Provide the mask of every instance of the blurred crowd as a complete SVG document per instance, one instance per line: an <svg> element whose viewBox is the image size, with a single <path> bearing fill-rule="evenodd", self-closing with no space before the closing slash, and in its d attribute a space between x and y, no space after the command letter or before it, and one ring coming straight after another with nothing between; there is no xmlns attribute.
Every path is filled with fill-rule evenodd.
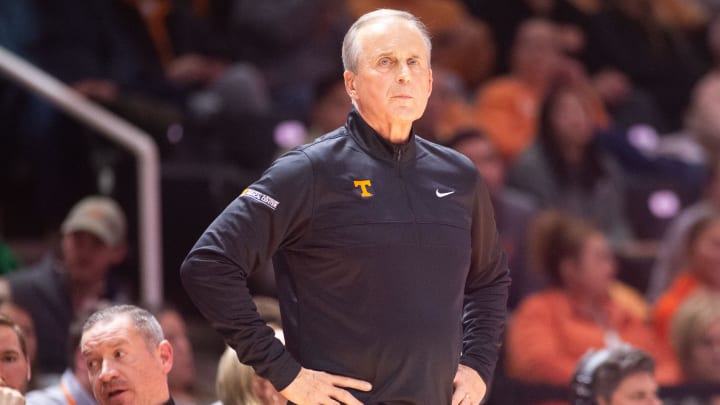
<svg viewBox="0 0 720 405"><path fill-rule="evenodd" d="M475 165L489 187L513 280L505 345L489 403L508 403L508 383L568 386L578 362L588 350L632 345L652 355L659 384L690 388L673 392L672 404L720 404L720 72L720 2L711 0L322 0L105 0L25 1L0 3L0 45L24 58L79 92L149 133L160 148L163 182L179 181L181 192L163 194L167 235L165 279L176 280L180 262L202 229L182 229L186 217L212 218L279 154L344 124L351 105L343 84L340 47L344 33L355 18L376 8L405 9L428 24L432 37L433 92L424 116L414 125L417 135L463 152ZM1 311L20 324L27 336L34 388L52 386L63 373L76 373L84 367L61 349L73 341L72 325L100 302L136 302L137 275L135 163L131 155L8 80L0 79L0 272ZM204 397L193 394L192 351L184 329L185 308L156 313L176 351L176 367L169 380L176 403L273 404L278 394L224 354L219 367L248 382L242 390L217 376L218 391ZM13 239L54 237L48 251L31 259L13 250ZM256 285L258 294L274 294L270 269ZM261 397L232 403L233 390L255 391ZM186 184L207 183L202 193L188 193ZM184 300L184 293L170 282L169 294ZM715 389L691 390L699 384Z"/></svg>

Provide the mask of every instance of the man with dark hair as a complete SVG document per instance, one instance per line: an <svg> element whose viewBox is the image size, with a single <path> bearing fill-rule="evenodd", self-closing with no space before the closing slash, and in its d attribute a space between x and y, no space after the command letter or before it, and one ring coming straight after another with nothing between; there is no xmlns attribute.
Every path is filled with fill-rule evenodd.
<svg viewBox="0 0 720 405"><path fill-rule="evenodd" d="M657 395L658 385L655 379L655 364L653 359L643 351L627 346L621 346L616 348L588 352L580 361L572 382L573 396L573 405L658 405L662 404Z"/></svg>
<svg viewBox="0 0 720 405"><path fill-rule="evenodd" d="M200 238L182 265L181 274L188 295L239 355L240 361L251 366L293 404L387 404L478 405L482 400L495 366L506 315L509 275L487 188L470 161L458 153L415 135L412 124L423 115L432 89L431 42L421 21L408 12L380 9L361 16L347 32L342 49L345 90L353 106L345 125L282 156L220 214ZM248 276L265 268L274 261L286 348L258 315L246 282Z"/></svg>
<svg viewBox="0 0 720 405"><path fill-rule="evenodd" d="M31 377L30 362L28 356L26 343L22 332L19 326L12 321L7 316L0 314L0 358L3 358L0 362L0 404L7 405L21 405L25 404L25 400L23 396L27 389L27 385Z"/></svg>
<svg viewBox="0 0 720 405"><path fill-rule="evenodd" d="M155 317L144 309L130 305L120 305L106 308L92 314L84 324L80 346L89 373L89 377L94 396L100 405L113 404L129 404L170 405L174 403L170 396L167 378L173 364L173 350L171 344L165 339L160 325Z"/></svg>

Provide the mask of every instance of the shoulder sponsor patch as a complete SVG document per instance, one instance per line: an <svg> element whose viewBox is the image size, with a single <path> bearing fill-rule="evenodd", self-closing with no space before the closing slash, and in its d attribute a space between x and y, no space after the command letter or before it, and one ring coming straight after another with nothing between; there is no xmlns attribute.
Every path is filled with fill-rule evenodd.
<svg viewBox="0 0 720 405"><path fill-rule="evenodd" d="M260 202L267 206L273 210L275 210L279 204L279 202L271 197L267 195L256 190L251 189L247 188L239 195L242 197L248 197Z"/></svg>

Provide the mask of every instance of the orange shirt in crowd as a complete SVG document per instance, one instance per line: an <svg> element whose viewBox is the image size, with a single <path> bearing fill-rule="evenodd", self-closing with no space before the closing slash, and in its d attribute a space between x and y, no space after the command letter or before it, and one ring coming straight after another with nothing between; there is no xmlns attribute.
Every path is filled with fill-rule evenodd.
<svg viewBox="0 0 720 405"><path fill-rule="evenodd" d="M575 311L567 294L560 289L550 289L530 296L519 306L509 324L506 342L507 363L506 367L508 376L531 382L565 386L569 383L580 358L591 348L598 349L606 346L604 329L591 319L582 316ZM669 346L657 338L652 328L618 304L609 301L607 305L610 325L618 334L622 341L647 352L654 357L657 363L656 375L660 384L673 384L679 382L679 369Z"/></svg>
<svg viewBox="0 0 720 405"><path fill-rule="evenodd" d="M531 87L512 77L507 76L492 80L483 87L480 92L474 108L475 125L486 133L493 141L504 160L513 161L522 151L528 147L536 135L538 114L543 95L541 89Z"/></svg>
<svg viewBox="0 0 720 405"><path fill-rule="evenodd" d="M684 272L677 276L670 288L659 298L654 308L653 319L657 334L665 341L669 341L669 330L672 319L675 314L684 301L694 292L700 287L699 281L690 273Z"/></svg>

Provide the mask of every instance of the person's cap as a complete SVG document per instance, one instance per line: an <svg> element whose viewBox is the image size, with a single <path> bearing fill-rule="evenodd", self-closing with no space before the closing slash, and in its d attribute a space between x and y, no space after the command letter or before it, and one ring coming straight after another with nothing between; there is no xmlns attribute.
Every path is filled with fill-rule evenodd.
<svg viewBox="0 0 720 405"><path fill-rule="evenodd" d="M80 231L86 231L96 236L109 246L115 246L124 241L126 234L126 222L124 213L118 204L110 198L99 196L93 196L82 199L73 207L61 226L61 230L63 234Z"/></svg>

